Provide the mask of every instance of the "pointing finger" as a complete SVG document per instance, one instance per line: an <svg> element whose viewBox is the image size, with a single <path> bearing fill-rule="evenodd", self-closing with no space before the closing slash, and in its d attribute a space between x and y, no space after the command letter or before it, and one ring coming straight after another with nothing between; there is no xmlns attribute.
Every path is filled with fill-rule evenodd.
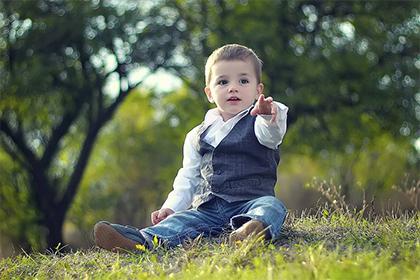
<svg viewBox="0 0 420 280"><path fill-rule="evenodd" d="M258 101L257 101L260 105L264 100L264 95L262 94L260 94L258 98Z"/></svg>

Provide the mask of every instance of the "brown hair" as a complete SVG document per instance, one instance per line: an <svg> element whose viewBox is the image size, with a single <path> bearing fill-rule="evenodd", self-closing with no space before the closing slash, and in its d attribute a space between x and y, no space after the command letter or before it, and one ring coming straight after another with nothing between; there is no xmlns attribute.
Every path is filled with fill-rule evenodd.
<svg viewBox="0 0 420 280"><path fill-rule="evenodd" d="M208 58L205 67L205 78L206 86L208 86L210 82L211 78L212 71L212 67L216 62L224 60L240 60L245 61L248 59L250 59L254 66L255 72L257 78L257 82L260 83L261 81L262 66L262 62L253 50L247 47L237 44L229 44L221 47L213 51L211 55Z"/></svg>

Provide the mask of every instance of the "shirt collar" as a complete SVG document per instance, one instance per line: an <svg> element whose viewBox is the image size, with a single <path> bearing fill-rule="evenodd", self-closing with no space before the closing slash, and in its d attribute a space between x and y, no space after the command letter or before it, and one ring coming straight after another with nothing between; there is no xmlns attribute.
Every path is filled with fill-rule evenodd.
<svg viewBox="0 0 420 280"><path fill-rule="evenodd" d="M207 127L211 125L216 121L218 120L223 121L220 113L217 108L213 108L208 111L207 112L204 119L204 126ZM249 113L250 111L254 106L253 103L251 106L237 114L232 118L238 118L240 119Z"/></svg>

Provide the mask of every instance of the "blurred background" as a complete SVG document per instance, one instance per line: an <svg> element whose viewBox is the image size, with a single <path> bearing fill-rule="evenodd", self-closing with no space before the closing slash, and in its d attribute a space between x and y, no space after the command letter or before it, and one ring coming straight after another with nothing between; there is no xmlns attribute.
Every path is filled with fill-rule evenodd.
<svg viewBox="0 0 420 280"><path fill-rule="evenodd" d="M278 172L277 196L294 212L316 207L328 198L328 192L337 189L348 204L359 210L367 200L377 214L387 214L397 209L415 211L419 210L420 107L419 72L420 17L418 1L194 0L139 0L133 1L103 0L0 0L0 257L69 244L70 248L92 247L91 229L99 219L142 227L150 225L150 213L161 206L172 187L172 182L182 162L182 145L186 133L200 122L210 106L203 93L205 60L214 49L226 43L239 43L254 49L263 61L263 79L266 94L289 106L288 131L281 147L281 162Z"/></svg>

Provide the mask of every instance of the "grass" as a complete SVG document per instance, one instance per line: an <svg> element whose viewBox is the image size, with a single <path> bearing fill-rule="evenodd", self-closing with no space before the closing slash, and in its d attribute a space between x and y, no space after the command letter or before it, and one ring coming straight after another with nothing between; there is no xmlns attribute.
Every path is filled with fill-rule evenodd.
<svg viewBox="0 0 420 280"><path fill-rule="evenodd" d="M0 279L19 279L26 278L49 279L71 279L75 278L92 279L308 279L417 279L420 272L420 216L418 211L410 214L366 218L361 215L324 208L313 214L289 215L281 238L276 243L266 243L257 239L251 239L232 246L226 242L226 236L215 240L197 239L170 251L159 247L150 252L124 253L111 253L95 248L63 254L58 251L47 254L23 254L16 257L0 260Z"/></svg>

